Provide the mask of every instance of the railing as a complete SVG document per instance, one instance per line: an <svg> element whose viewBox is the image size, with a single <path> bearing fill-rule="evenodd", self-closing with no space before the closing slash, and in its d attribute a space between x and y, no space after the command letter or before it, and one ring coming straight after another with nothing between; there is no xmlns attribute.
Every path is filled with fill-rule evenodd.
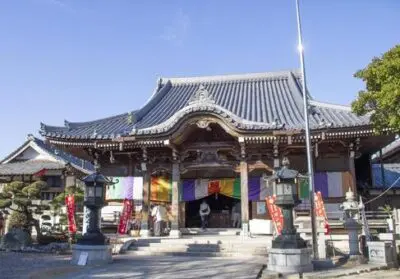
<svg viewBox="0 0 400 279"><path fill-rule="evenodd" d="M379 211L366 211L366 217L368 224L370 228L379 229L386 229L388 228L388 224L387 219L390 218L389 214L386 212L382 210L377 210ZM343 211L328 211L327 214L328 219L331 226L338 227L343 227L344 213ZM310 216L309 211L296 211L295 215L296 219L299 218L309 217Z"/></svg>

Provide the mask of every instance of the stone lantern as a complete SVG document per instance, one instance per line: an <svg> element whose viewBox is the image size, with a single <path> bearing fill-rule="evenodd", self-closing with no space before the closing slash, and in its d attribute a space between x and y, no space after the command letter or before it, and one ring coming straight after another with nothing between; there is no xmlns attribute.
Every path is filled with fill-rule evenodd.
<svg viewBox="0 0 400 279"><path fill-rule="evenodd" d="M105 236L102 233L100 227L100 210L105 204L105 186L114 184L111 180L96 171L95 173L89 175L82 179L85 184L85 190L84 205L88 212L89 220L87 230L83 237L79 240L77 245L74 245L73 250L72 262L75 264L82 264L79 262L86 262L83 264L98 264L110 262L112 261L111 251L111 247L107 245Z"/></svg>
<svg viewBox="0 0 400 279"><path fill-rule="evenodd" d="M297 179L301 177L298 171L289 168L289 160L285 157L282 161L282 167L275 172L269 179L275 182L273 189L276 196L275 204L282 209L283 219L283 227L281 235L278 235L272 242L272 249L270 249L269 254L268 270L281 272L282 273L300 273L310 271L313 269L311 261L311 249L308 249L306 243L297 232L294 225L293 214L293 208L302 202L298 199L297 183Z"/></svg>
<svg viewBox="0 0 400 279"><path fill-rule="evenodd" d="M358 203L355 199L355 196L350 187L347 193L346 191L345 197L346 201L341 204L340 208L344 213L344 227L348 230L349 240L349 257L358 257L360 254L359 250L358 233L361 229L361 225L359 222L359 207Z"/></svg>

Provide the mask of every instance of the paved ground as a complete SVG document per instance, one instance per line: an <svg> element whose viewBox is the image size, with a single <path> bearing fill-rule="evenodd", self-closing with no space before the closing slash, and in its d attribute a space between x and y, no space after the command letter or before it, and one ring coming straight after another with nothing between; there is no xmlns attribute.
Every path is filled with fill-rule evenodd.
<svg viewBox="0 0 400 279"><path fill-rule="evenodd" d="M17 278L25 279L26 278L39 279L56 278L63 279L72 278L76 279L87 278L151 278L171 278L175 279L182 278L223 278L255 279L262 266L263 262L259 260L245 259L178 257L143 257L124 255L114 256L114 263L106 266L90 267L85 267L71 266L69 263L69 256L57 256L37 254L8 253L8 254L0 252L0 278L8 279Z"/></svg>
<svg viewBox="0 0 400 279"><path fill-rule="evenodd" d="M0 278L4 279L23 278L31 278L30 274L38 270L42 270L50 267L67 268L69 267L69 262L70 256L59 256L48 254L28 253L8 252L0 251Z"/></svg>
<svg viewBox="0 0 400 279"><path fill-rule="evenodd" d="M114 256L114 263L106 266L86 267L72 266L69 262L70 256L61 256L31 253L10 253L0 252L0 278L9 279L19 278L24 279L28 278L33 279L67 279L72 278L76 279L91 278L107 279L130 278L170 278L174 279L185 278L225 278L252 279L256 278L264 262L260 259L214 258L174 257L143 257L124 255ZM363 273L359 275L346 276L340 278L363 279L396 279L400 278L400 270L383 270L369 273Z"/></svg>
<svg viewBox="0 0 400 279"><path fill-rule="evenodd" d="M359 274L361 275L352 276L351 279L379 279L399 279L400 277L400 271L398 270L384 270L380 271L374 271L374 272Z"/></svg>

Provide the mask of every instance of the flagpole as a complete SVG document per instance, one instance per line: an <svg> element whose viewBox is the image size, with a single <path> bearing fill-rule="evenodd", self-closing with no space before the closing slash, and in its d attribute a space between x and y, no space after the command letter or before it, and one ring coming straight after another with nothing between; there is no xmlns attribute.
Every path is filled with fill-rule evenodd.
<svg viewBox="0 0 400 279"><path fill-rule="evenodd" d="M300 56L301 71L302 79L302 86L303 102L304 110L305 132L306 149L307 157L307 163L309 183L309 195L311 210L310 208L311 217L312 239L313 258L318 260L317 233L316 228L317 230L315 214L314 191L315 193L314 184L314 173L312 157L311 144L310 132L309 123L309 115L308 96L306 90L306 75L304 59L304 51L302 41L302 37L301 22L299 4L299 0L296 0L297 27L298 35L298 48Z"/></svg>

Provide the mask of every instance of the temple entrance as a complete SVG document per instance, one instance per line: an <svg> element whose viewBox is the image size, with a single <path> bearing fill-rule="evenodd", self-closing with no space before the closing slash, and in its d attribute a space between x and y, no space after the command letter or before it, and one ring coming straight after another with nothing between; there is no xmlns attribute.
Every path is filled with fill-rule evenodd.
<svg viewBox="0 0 400 279"><path fill-rule="evenodd" d="M205 199L210 207L211 211L209 218L209 228L233 228L232 219L232 209L234 205L238 202L240 203L240 199L237 199L220 194L213 194L204 198L188 202L187 201L185 205L186 219L186 227L191 228L197 228L201 227L201 219L199 213L200 204Z"/></svg>

